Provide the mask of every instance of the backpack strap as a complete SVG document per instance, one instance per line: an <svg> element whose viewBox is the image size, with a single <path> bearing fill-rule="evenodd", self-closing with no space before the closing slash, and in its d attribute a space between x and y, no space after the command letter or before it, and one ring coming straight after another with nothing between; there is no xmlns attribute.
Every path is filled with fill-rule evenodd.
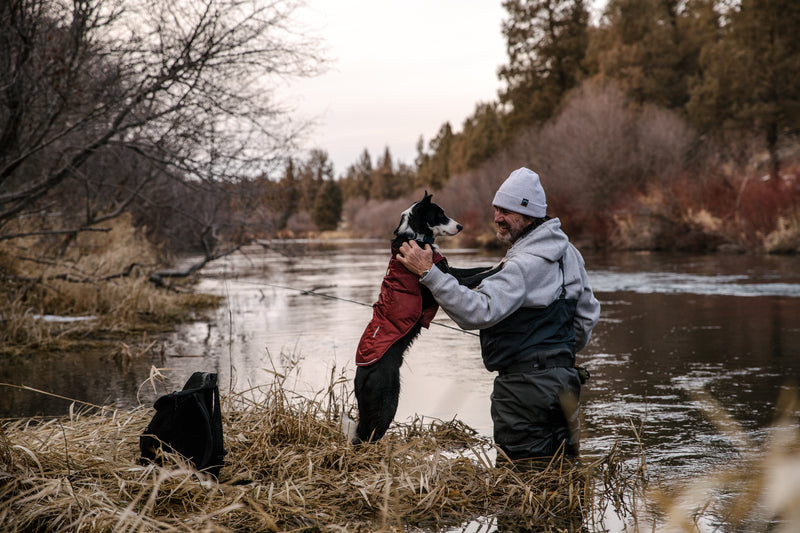
<svg viewBox="0 0 800 533"><path fill-rule="evenodd" d="M213 410L211 416L211 425L213 448L212 455L213 461L212 466L214 466L221 467L223 459L227 452L224 448L223 432L222 423L220 397L217 381L218 379L217 374L213 374Z"/></svg>
<svg viewBox="0 0 800 533"><path fill-rule="evenodd" d="M195 372L186 383L184 389L193 387L202 391L205 404L203 411L204 416L208 417L207 424L209 431L207 435L207 441L202 460L198 464L199 469L207 469L216 476L221 468L226 452L224 445L218 377L217 373ZM195 395L199 403L199 398Z"/></svg>

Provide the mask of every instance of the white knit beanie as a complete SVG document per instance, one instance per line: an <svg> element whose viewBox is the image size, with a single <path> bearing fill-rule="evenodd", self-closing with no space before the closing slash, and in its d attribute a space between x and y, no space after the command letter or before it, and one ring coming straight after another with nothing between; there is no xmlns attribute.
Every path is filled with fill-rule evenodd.
<svg viewBox="0 0 800 533"><path fill-rule="evenodd" d="M493 202L493 206L537 218L545 218L547 205L544 191L540 183L539 176L534 172L524 167L513 171L496 192Z"/></svg>

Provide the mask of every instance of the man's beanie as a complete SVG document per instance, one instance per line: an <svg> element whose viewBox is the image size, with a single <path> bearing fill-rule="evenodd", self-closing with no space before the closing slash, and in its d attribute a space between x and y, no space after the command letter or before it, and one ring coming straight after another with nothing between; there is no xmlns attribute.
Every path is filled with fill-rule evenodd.
<svg viewBox="0 0 800 533"><path fill-rule="evenodd" d="M524 167L513 171L496 192L493 202L493 206L537 218L542 218L546 216L547 205L544 191L540 183L539 176L534 172Z"/></svg>

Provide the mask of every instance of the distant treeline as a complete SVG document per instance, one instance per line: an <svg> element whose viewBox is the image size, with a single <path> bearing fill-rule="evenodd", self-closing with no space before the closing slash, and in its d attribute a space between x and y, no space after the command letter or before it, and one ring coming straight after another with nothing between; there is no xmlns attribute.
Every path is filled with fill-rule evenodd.
<svg viewBox="0 0 800 533"><path fill-rule="evenodd" d="M577 233L600 246L712 249L722 244L747 248L783 224L796 208L797 187L791 173L781 171L798 160L797 137L800 119L800 3L790 0L610 0L595 23L584 0L503 1L507 16L502 26L509 61L498 70L498 102L480 102L457 130L447 122L427 144L420 138L414 164L395 163L388 148L374 160L366 149L356 161L336 177L324 149L314 150L306 161L294 162L270 179L271 209L279 213L274 229L300 231L341 227L363 234L385 233L391 224L381 223L382 202L407 197L423 188L463 197L447 186L458 176L461 188L477 189L476 181L498 182L518 163L538 170L560 214L569 214ZM478 200L459 198L456 208L483 222L475 230L487 232L487 217L476 214L481 204L487 212L492 187ZM645 219L648 235L632 235ZM772 180L768 188L760 178Z"/></svg>
<svg viewBox="0 0 800 533"><path fill-rule="evenodd" d="M295 2L267 3L249 0L233 4L219 0L120 2L113 0L12 0L0 3L0 243L6 263L0 260L0 275L26 286L21 273L81 253L79 235L109 231L108 222L124 215L166 254L200 250L208 261L255 239L339 230L353 236L388 236L402 210L426 188L466 225L464 236L481 243L491 235L490 200L497 185L513 169L524 164L542 174L552 214L561 216L574 237L597 245L628 248L707 249L763 246L772 250L796 250L798 190L790 172L796 164L800 104L800 3L791 0L609 0L602 13L592 14L584 0L504 1L507 62L498 69L498 101L476 103L474 112L456 127L446 122L430 140L420 137L414 162L395 161L389 148L373 157L367 150L342 172L334 168L323 146L299 157L298 137L308 125L295 123L273 100L269 87L275 78L314 75L327 61L312 38L300 40L293 26Z"/></svg>

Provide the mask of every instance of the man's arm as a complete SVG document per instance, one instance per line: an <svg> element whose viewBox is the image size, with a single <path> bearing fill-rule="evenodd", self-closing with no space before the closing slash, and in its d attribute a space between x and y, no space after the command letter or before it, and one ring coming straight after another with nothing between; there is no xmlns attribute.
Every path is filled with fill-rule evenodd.
<svg viewBox="0 0 800 533"><path fill-rule="evenodd" d="M431 247L426 244L424 248L420 248L415 241L410 241L401 245L397 256L397 260L413 273L419 276L426 270L430 270L433 266L433 252ZM457 279L460 284L472 288L476 287L482 280L502 269L502 264L491 267L457 268L439 262L435 265L441 270L451 275Z"/></svg>

